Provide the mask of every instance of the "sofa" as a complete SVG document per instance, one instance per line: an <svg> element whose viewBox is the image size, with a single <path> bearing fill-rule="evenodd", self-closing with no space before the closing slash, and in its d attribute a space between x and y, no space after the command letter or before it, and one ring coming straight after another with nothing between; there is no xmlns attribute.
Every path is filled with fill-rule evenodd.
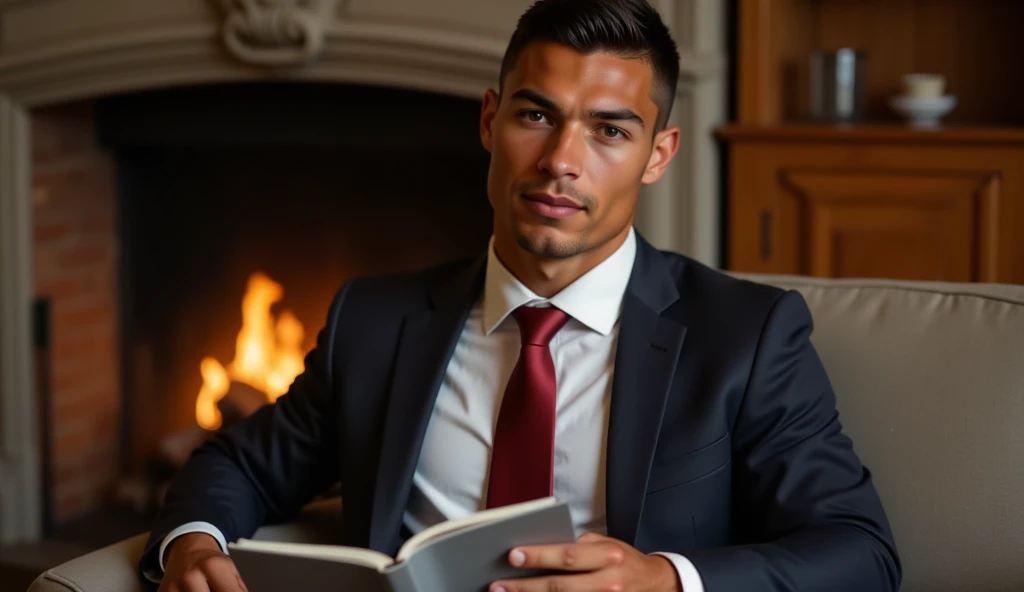
<svg viewBox="0 0 1024 592"><path fill-rule="evenodd" d="M903 591L912 592L1018 592L1024 589L1024 286L911 282L880 280L834 280L747 274L746 278L800 291L805 296L815 319L814 339L837 393L840 418L866 466L871 470L893 526L904 569ZM137 580L136 567L147 535L141 535L60 565L38 576L29 592L84 592L145 590L150 587ZM330 542L341 516L341 499L312 503L291 523L261 528L256 539Z"/></svg>

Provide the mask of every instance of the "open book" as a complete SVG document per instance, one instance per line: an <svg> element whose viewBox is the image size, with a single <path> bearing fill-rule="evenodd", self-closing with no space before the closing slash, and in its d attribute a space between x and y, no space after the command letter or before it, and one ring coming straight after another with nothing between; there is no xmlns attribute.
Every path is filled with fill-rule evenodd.
<svg viewBox="0 0 1024 592"><path fill-rule="evenodd" d="M544 572L514 568L507 561L508 552L515 546L572 543L576 539L567 504L551 497L479 512L465 518L444 522L426 529L411 538L403 545L395 558L367 549L329 545L243 540L229 544L230 554L250 592L276 592L280 590L383 592L485 591L491 582L501 579L536 576Z"/></svg>

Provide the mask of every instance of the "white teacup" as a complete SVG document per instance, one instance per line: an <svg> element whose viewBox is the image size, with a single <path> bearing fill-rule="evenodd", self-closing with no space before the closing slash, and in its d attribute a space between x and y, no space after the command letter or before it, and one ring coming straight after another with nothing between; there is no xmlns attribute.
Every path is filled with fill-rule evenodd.
<svg viewBox="0 0 1024 592"><path fill-rule="evenodd" d="M946 79L943 75L927 73L911 73L902 77L902 81L904 86L904 96L912 98L935 98L942 97L945 91Z"/></svg>

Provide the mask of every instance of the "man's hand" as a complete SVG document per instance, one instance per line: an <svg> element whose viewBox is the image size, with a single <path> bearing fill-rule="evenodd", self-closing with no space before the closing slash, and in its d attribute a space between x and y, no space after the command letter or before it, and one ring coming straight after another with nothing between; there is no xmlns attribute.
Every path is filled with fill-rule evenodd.
<svg viewBox="0 0 1024 592"><path fill-rule="evenodd" d="M625 592L682 592L676 570L669 560L661 556L649 556L618 540L592 533L580 536L578 544L519 547L509 553L509 562L516 567L561 570L569 573L537 578L528 578L491 583L490 592L547 592L554 590L569 592L580 591L611 590Z"/></svg>
<svg viewBox="0 0 1024 592"><path fill-rule="evenodd" d="M193 533L180 536L173 541L167 551L164 576L158 592L248 592L234 564L228 556L224 554L219 545L213 537L202 533Z"/></svg>

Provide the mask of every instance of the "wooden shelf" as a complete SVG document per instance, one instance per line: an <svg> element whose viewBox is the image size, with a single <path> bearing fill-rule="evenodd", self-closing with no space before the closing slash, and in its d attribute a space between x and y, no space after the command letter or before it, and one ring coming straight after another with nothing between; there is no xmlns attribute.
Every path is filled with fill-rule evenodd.
<svg viewBox="0 0 1024 592"><path fill-rule="evenodd" d="M898 125L881 125L877 124L849 125L800 124L766 125L734 124L717 129L716 136L727 141L818 142L847 142L941 144L945 145L960 144L977 144L998 145L1015 144L1024 145L1024 127L965 127L953 126L927 130Z"/></svg>
<svg viewBox="0 0 1024 592"><path fill-rule="evenodd" d="M738 0L737 95L737 119L746 124L777 125L810 117L810 57L817 50L856 49L864 53L864 109L866 119L901 124L900 118L888 105L889 98L902 92L901 76L914 72L938 73L947 77L947 91L959 99L956 108L944 121L954 125L1024 125L1024 77L1015 56L1024 55L1024 35L1020 35L1024 17L1024 0Z"/></svg>

